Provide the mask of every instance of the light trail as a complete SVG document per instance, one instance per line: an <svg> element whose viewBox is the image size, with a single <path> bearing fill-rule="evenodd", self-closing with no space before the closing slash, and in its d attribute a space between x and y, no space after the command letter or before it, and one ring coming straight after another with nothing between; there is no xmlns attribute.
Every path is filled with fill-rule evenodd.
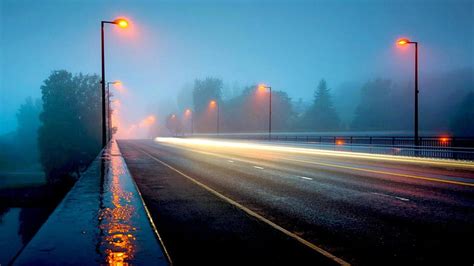
<svg viewBox="0 0 474 266"><path fill-rule="evenodd" d="M184 146L198 146L210 149L228 148L244 150L249 150L249 149L299 154L314 155L320 155L334 157L354 159L362 159L400 163L407 163L419 165L421 164L429 166L438 166L454 168L467 169L471 170L474 169L474 162L468 162L454 161L439 159L398 157L400 156L374 154L339 151L335 151L321 150L312 148L290 147L286 147L274 145L263 144L243 142L218 140L200 139L165 138L157 137L154 141L165 143L167 143Z"/></svg>

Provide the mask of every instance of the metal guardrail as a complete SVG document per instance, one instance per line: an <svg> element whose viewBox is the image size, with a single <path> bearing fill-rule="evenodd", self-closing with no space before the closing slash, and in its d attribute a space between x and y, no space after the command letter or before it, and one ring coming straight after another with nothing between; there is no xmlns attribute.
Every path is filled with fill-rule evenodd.
<svg viewBox="0 0 474 266"><path fill-rule="evenodd" d="M425 157L461 160L474 160L474 137L439 137L429 136L419 137L419 146L415 146L414 137L402 136L323 136L295 134L275 134L270 137L266 134L222 134L218 135L206 134L206 137L219 138L236 139L274 141L295 142L313 144L326 148L343 151L364 152L405 156Z"/></svg>

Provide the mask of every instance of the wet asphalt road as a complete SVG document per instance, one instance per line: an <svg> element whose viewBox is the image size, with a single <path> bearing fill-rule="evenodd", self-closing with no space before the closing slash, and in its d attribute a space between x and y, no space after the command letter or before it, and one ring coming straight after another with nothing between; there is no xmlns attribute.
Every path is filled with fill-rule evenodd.
<svg viewBox="0 0 474 266"><path fill-rule="evenodd" d="M430 264L471 265L474 261L472 240L474 236L474 186L474 168L452 165L437 165L398 161L382 161L369 158L340 157L323 154L311 154L246 147L211 147L192 143L156 142L149 140L118 142L129 168L141 191L166 246L175 263L181 265L213 264L316 265L335 264L332 260L311 249L209 192L170 168L166 164L306 240L339 258L356 265L399 265L403 263Z"/></svg>

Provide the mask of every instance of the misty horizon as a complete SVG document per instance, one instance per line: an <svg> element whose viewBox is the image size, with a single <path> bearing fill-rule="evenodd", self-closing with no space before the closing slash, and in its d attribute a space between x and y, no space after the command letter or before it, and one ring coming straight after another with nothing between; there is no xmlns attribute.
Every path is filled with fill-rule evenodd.
<svg viewBox="0 0 474 266"><path fill-rule="evenodd" d="M345 114L347 92L356 96L361 86L367 82L378 78L389 79L401 86L409 86L413 81L413 51L410 47L399 48L395 42L400 36L416 39L420 44L420 113L421 117L431 88L424 85L427 81L437 76L462 70L472 74L474 64L472 14L472 4L468 1L418 1L414 2L396 1L367 2L355 1L346 4L321 1L275 2L255 2L227 1L222 3L185 1L176 3L143 1L136 7L124 2L74 2L69 5L62 5L55 1L46 1L39 4L32 1L2 1L2 22L1 37L9 42L1 41L1 108L2 134L13 131L16 127L15 113L26 97L40 98L40 86L52 71L64 69L73 73L95 74L100 72L100 49L99 21L120 16L130 18L130 29L123 31L112 28L106 33L107 53L107 79L123 81L123 92L115 93L121 104L120 116L127 128L155 114L161 124L168 114L179 111L177 96L184 86L192 87L195 80L210 77L220 78L224 84L224 92L261 83L271 84L274 90L286 92L293 102L301 100L309 105L319 80L325 79L343 119L350 120L350 115ZM41 20L41 26L35 24Z"/></svg>

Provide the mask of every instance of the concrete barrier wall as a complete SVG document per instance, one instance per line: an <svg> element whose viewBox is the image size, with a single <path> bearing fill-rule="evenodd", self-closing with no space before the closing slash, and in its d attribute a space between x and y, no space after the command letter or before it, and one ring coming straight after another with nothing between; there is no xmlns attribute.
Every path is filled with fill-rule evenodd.
<svg viewBox="0 0 474 266"><path fill-rule="evenodd" d="M13 265L73 265L77 264L88 265L106 264L121 265L131 264L136 265L168 265L169 261L166 251L152 222L147 214L146 208L116 143L112 141L92 163L33 238L26 246L14 262Z"/></svg>

